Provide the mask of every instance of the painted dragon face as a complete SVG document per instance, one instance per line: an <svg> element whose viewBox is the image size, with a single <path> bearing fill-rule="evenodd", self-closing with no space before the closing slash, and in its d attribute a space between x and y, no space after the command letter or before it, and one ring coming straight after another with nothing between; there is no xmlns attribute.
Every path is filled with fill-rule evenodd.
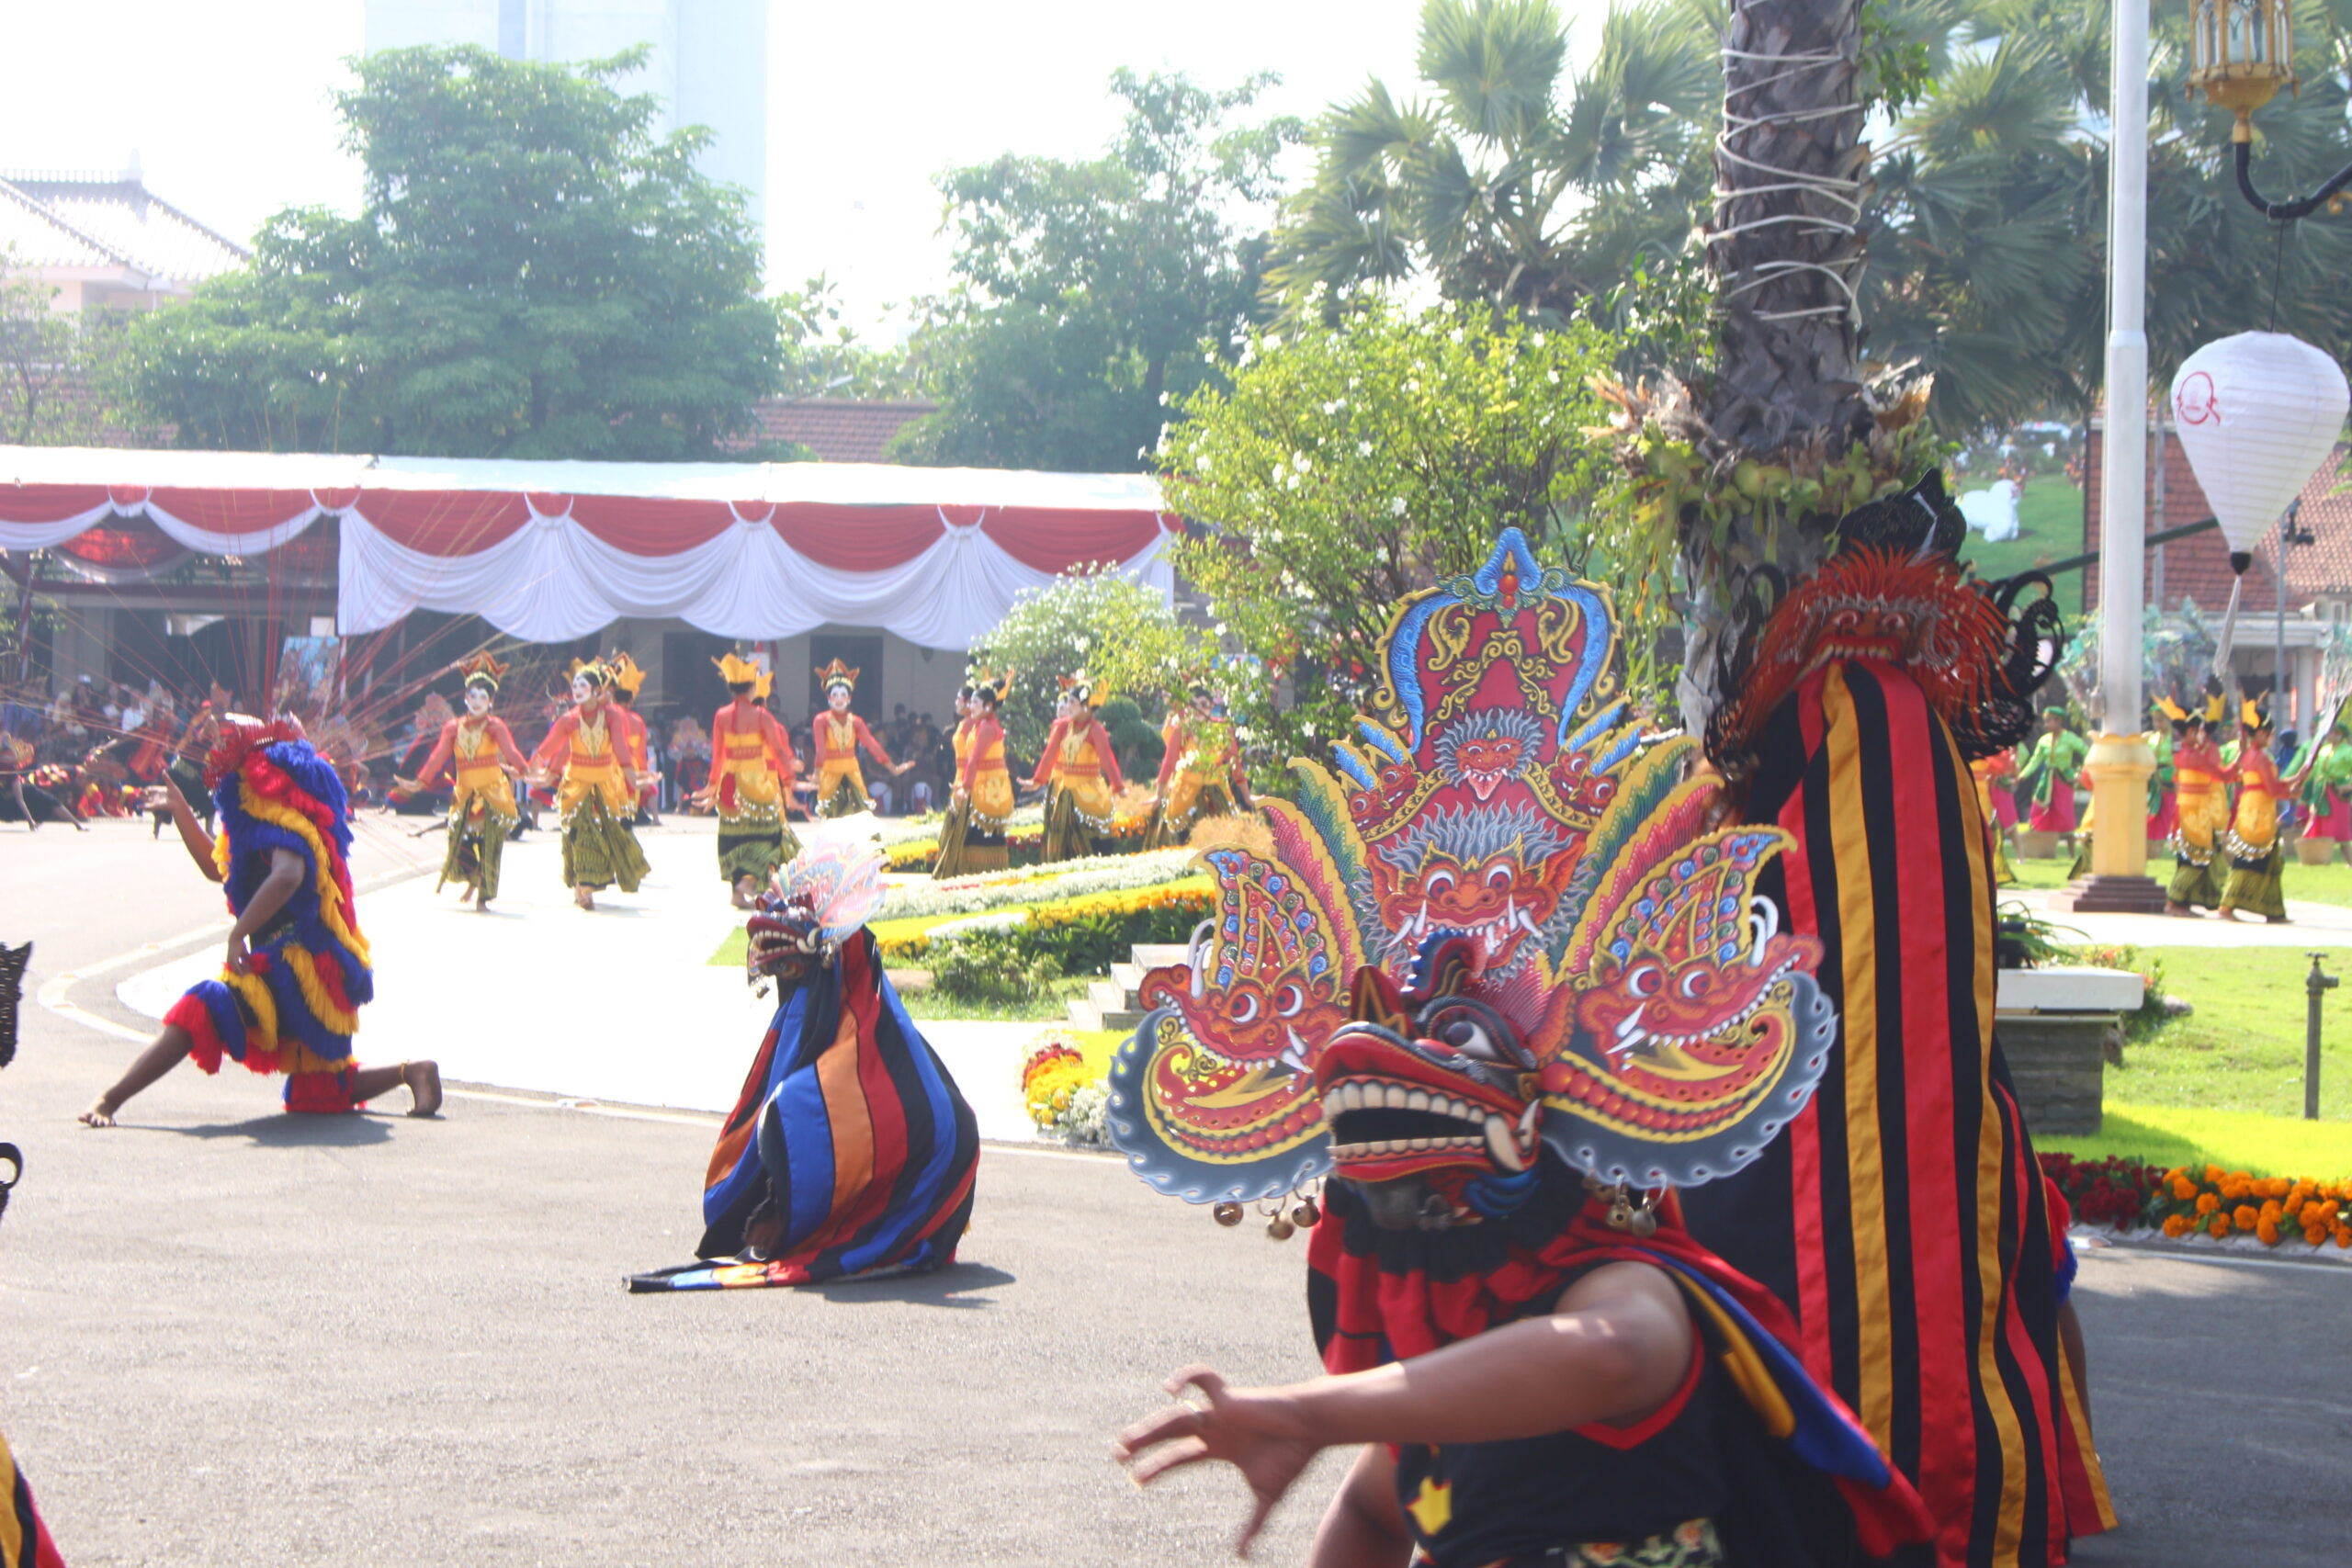
<svg viewBox="0 0 2352 1568"><path fill-rule="evenodd" d="M1435 755L1439 772L1448 782L1466 785L1479 802L1488 800L1502 783L1521 776L1532 761L1542 740L1542 728L1532 715L1520 709L1485 709L1468 713L1447 726L1436 738Z"/></svg>

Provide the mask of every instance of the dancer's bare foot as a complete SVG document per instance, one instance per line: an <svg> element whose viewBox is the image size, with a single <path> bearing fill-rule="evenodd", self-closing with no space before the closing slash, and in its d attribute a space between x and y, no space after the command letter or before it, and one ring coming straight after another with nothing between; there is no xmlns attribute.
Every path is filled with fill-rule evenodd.
<svg viewBox="0 0 2352 1568"><path fill-rule="evenodd" d="M2188 905L2177 902L2168 902L2165 910L2167 915L2178 918L2195 918L2195 912Z"/></svg>
<svg viewBox="0 0 2352 1568"><path fill-rule="evenodd" d="M107 1097L102 1096L76 1119L79 1122L89 1127L102 1129L116 1126L115 1113L119 1107L109 1102Z"/></svg>
<svg viewBox="0 0 2352 1568"><path fill-rule="evenodd" d="M583 886L574 887L575 906L584 910L593 910L594 907L592 890Z"/></svg>
<svg viewBox="0 0 2352 1568"><path fill-rule="evenodd" d="M401 1078L412 1093L413 1103L407 1115L419 1118L430 1118L437 1113L443 1101L443 1091L436 1061L420 1060L404 1064L401 1069Z"/></svg>
<svg viewBox="0 0 2352 1568"><path fill-rule="evenodd" d="M732 901L735 908L747 910L755 907L752 893L753 884L751 878L743 877L736 880L732 888Z"/></svg>

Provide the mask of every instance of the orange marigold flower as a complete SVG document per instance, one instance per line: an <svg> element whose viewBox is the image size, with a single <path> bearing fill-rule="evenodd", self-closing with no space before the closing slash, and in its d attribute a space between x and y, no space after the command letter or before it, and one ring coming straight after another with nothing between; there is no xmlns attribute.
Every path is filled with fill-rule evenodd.
<svg viewBox="0 0 2352 1568"><path fill-rule="evenodd" d="M2191 1223L2186 1216L2176 1214L2167 1217L2163 1224L2163 1234L2169 1238L2178 1238L2185 1235L2191 1227Z"/></svg>
<svg viewBox="0 0 2352 1568"><path fill-rule="evenodd" d="M2198 1194L2198 1189L2195 1183L2184 1176L2177 1174L2170 1179L2171 1192L2176 1200L2185 1201L2194 1199Z"/></svg>
<svg viewBox="0 0 2352 1568"><path fill-rule="evenodd" d="M2226 1237L2230 1234L2231 1224L2227 1214L2215 1213L2211 1218L2209 1227L2210 1234L2218 1239Z"/></svg>
<svg viewBox="0 0 2352 1568"><path fill-rule="evenodd" d="M2209 1164L2205 1168L2205 1181L2209 1184L2217 1184L2222 1180L2224 1173L2219 1166Z"/></svg>
<svg viewBox="0 0 2352 1568"><path fill-rule="evenodd" d="M2306 1226L2303 1230L2303 1235L2307 1243L2315 1247L2324 1244L2328 1238L2328 1233L2324 1226Z"/></svg>
<svg viewBox="0 0 2352 1568"><path fill-rule="evenodd" d="M2259 1217L2263 1220L2276 1223L2282 1215L2281 1206L2276 1199L2267 1199L2260 1207Z"/></svg>
<svg viewBox="0 0 2352 1568"><path fill-rule="evenodd" d="M2261 1219L2260 1213L2251 1205L2241 1203L2233 1210L2231 1216L2238 1229L2247 1231L2255 1230Z"/></svg>
<svg viewBox="0 0 2352 1568"><path fill-rule="evenodd" d="M2352 1248L2352 1228L2339 1224L2334 1230L2334 1239L2338 1248Z"/></svg>
<svg viewBox="0 0 2352 1568"><path fill-rule="evenodd" d="M2256 1234L2264 1245L2273 1247L2278 1245L2280 1235L2279 1227L2274 1220L2265 1218L2260 1221L2256 1227Z"/></svg>
<svg viewBox="0 0 2352 1568"><path fill-rule="evenodd" d="M2231 1173L2221 1184L2221 1194L2226 1200L2233 1203L2241 1201L2250 1195L2252 1179L2243 1173Z"/></svg>
<svg viewBox="0 0 2352 1568"><path fill-rule="evenodd" d="M2207 1192L2199 1195L2196 1201L2196 1211L2199 1216L2211 1215L2220 1205L2220 1198L2214 1193Z"/></svg>

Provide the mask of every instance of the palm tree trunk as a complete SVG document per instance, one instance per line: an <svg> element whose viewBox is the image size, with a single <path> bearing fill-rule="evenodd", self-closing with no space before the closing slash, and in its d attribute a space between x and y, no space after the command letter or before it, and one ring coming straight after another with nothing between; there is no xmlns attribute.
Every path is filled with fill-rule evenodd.
<svg viewBox="0 0 2352 1568"><path fill-rule="evenodd" d="M1837 459L1871 427L1860 384L1853 295L1864 252L1856 222L1868 156L1857 89L1860 0L1738 0L1732 9L1724 42L1724 130L1716 152L1717 203L1707 231L1707 254L1721 309L1714 377L1702 392L1701 412L1714 439L1719 474L1746 458L1816 474L1823 459ZM1770 565L1792 581L1818 566L1830 515L1770 521L1752 513L1734 515L1726 530L1694 523L1685 526L1682 545L1693 604L1683 695L1686 721L1702 723L1716 704L1714 650L1740 630L1742 574Z"/></svg>

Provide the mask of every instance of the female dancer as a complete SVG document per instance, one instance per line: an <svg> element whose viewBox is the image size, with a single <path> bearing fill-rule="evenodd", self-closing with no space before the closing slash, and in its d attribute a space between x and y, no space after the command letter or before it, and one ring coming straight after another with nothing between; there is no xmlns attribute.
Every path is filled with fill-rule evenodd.
<svg viewBox="0 0 2352 1568"><path fill-rule="evenodd" d="M1102 840L1112 829L1115 794L1125 786L1107 732L1096 716L1092 691L1081 677L1063 677L1057 718L1031 783L1047 790L1042 859L1049 863L1108 852Z"/></svg>
<svg viewBox="0 0 2352 1568"><path fill-rule="evenodd" d="M1975 784L1981 812L1992 839L1994 876L1996 886L2015 883L2017 874L2007 852L2009 832L2017 819L2014 796L2006 783L2015 775L2014 750L2004 750L1968 763Z"/></svg>
<svg viewBox="0 0 2352 1568"><path fill-rule="evenodd" d="M1239 746L1233 726L1206 685L1193 685L1189 692L1190 713L1180 715L1172 711L1163 731L1164 752L1156 784L1154 821L1143 845L1147 850L1184 845L1193 825L1204 818L1232 814L1238 804L1248 805L1248 792L1239 770Z"/></svg>
<svg viewBox="0 0 2352 1568"><path fill-rule="evenodd" d="M2269 752L2273 731L2267 696L2243 704L2238 756L2231 770L2239 787L2234 814L2222 841L2231 867L2218 907L2222 919L2236 920L2242 908L2265 917L2272 923L2284 923L2289 918L2283 903L2283 847L2278 821L2278 802L2293 798L2304 782L2302 774L2282 781Z"/></svg>
<svg viewBox="0 0 2352 1568"><path fill-rule="evenodd" d="M873 809L874 804L867 795L858 756L861 748L896 776L909 772L914 763L894 763L862 717L849 711L859 671L835 658L820 672L829 708L812 721L814 753L819 765L816 791L815 815L833 818Z"/></svg>
<svg viewBox="0 0 2352 1568"><path fill-rule="evenodd" d="M956 723L951 738L956 783L951 784L950 798L943 818L940 836L932 868L934 878L943 880L966 874L965 843L969 816L969 802L959 785L969 757L978 708L976 687L968 682L959 687L953 699Z"/></svg>
<svg viewBox="0 0 2352 1568"><path fill-rule="evenodd" d="M611 694L613 723L626 731L624 741L630 766L636 776L636 796L632 825L659 826L658 794L662 775L651 764L648 722L633 705L647 676L626 651L617 650L607 656L606 663L612 673Z"/></svg>
<svg viewBox="0 0 2352 1568"><path fill-rule="evenodd" d="M718 852L721 878L730 884L734 907L750 909L776 870L798 854L800 846L784 820L797 773L797 761L787 732L757 701L758 690L768 678L758 667L731 651L717 663L732 696L729 704L716 712L711 727L712 769L707 785L696 795L696 804L715 804L719 818Z"/></svg>
<svg viewBox="0 0 2352 1568"><path fill-rule="evenodd" d="M30 781L35 765L35 747L15 736L0 732L0 822L23 821L29 830L37 830L44 819L71 822L78 830L87 831L86 824L68 803Z"/></svg>
<svg viewBox="0 0 2352 1568"><path fill-rule="evenodd" d="M2305 840L2324 841L2338 847L2330 853L2340 856L2352 852L2345 847L2352 844L2352 735L2348 735L2345 713L2340 709L2314 750L2306 768L2302 801L2308 814L2301 836Z"/></svg>
<svg viewBox="0 0 2352 1568"><path fill-rule="evenodd" d="M959 757L949 817L950 823L962 822L956 857L961 872L939 874L972 874L1004 870L1010 863L1005 831L1014 807L1014 787L1008 768L998 707L1012 679L1009 673L991 680L984 675L972 688L968 745L959 743ZM948 840L943 838L942 863L946 863Z"/></svg>
<svg viewBox="0 0 2352 1568"><path fill-rule="evenodd" d="M445 861L437 888L455 879L469 889L476 910L484 912L498 893L503 846L519 818L508 776L526 773L530 767L503 721L492 714L501 679L508 667L485 651L462 661L466 717L449 719L415 778L395 778L395 786L417 795L435 787L446 770L455 766Z"/></svg>
<svg viewBox="0 0 2352 1568"><path fill-rule="evenodd" d="M203 769L224 829L218 843L209 840L185 797L172 790L175 823L190 855L209 878L223 884L235 919L220 978L199 982L171 1008L155 1040L79 1119L90 1127L111 1127L121 1106L191 1055L205 1073L217 1073L224 1056L259 1074L287 1074L285 1103L291 1111L347 1111L401 1085L412 1091L411 1116L432 1116L443 1100L437 1066L430 1060L365 1069L352 1058L357 1008L372 998L371 957L357 924L346 857L351 838L345 788L331 764L317 755L295 721L226 716Z"/></svg>
<svg viewBox="0 0 2352 1568"><path fill-rule="evenodd" d="M610 723L607 695L611 671L599 661L574 660L571 688L574 706L558 718L530 760L545 783L554 781L562 826L563 874L580 908L594 909L594 893L617 883L623 892L634 893L650 868L629 826L636 796L635 774Z"/></svg>
<svg viewBox="0 0 2352 1568"><path fill-rule="evenodd" d="M2222 901L2222 881L2213 864L2217 833L2229 816L2228 796L2223 782L2223 766L2210 727L2221 709L2216 696L2196 712L2188 713L2177 723L2174 757L2177 819L2172 842L2177 865L2167 889L2167 914L2189 917L2197 907L2215 907Z"/></svg>

